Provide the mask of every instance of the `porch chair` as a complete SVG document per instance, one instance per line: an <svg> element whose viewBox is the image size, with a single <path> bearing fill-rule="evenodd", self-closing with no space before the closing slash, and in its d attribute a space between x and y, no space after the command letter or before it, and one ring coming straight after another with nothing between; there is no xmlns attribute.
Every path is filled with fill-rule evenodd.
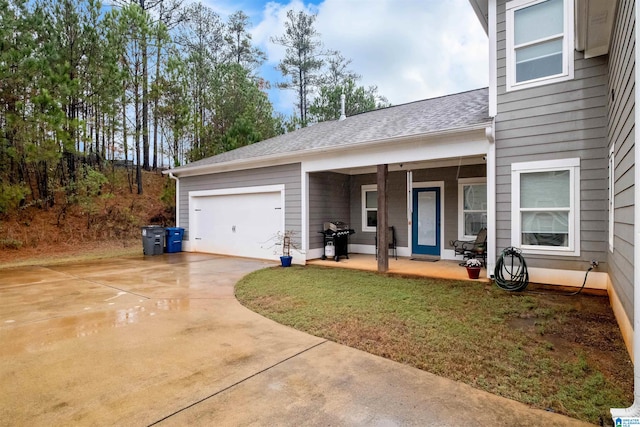
<svg viewBox="0 0 640 427"><path fill-rule="evenodd" d="M471 258L477 258L481 260L482 264L486 267L486 252L487 232L487 228L481 228L474 241L453 240L448 243L454 248L456 255L462 255L465 261ZM464 262L460 264L464 266Z"/></svg>
<svg viewBox="0 0 640 427"><path fill-rule="evenodd" d="M397 255L397 251L395 230L394 226L390 226L389 228L388 226L388 248L391 249L396 260L398 259ZM376 232L375 239L375 248L376 246L375 252L376 258L377 260L378 238L377 234Z"/></svg>

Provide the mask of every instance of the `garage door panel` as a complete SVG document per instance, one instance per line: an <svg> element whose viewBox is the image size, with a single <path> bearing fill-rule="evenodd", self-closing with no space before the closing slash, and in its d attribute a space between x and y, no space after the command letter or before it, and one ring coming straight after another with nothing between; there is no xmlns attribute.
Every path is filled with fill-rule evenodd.
<svg viewBox="0 0 640 427"><path fill-rule="evenodd" d="M194 250L201 252L207 252L238 256L272 259L277 259L280 253L274 254L273 236L282 231L283 219L282 198L280 192L269 192L198 197L194 198Z"/></svg>

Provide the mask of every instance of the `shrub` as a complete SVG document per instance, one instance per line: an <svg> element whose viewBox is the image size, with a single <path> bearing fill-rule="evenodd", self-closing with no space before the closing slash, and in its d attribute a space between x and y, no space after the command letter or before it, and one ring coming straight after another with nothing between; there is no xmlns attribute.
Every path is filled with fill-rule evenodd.
<svg viewBox="0 0 640 427"><path fill-rule="evenodd" d="M11 249L15 250L19 249L22 245L22 241L16 239L10 238L3 238L5 239L0 239L0 248L5 249Z"/></svg>
<svg viewBox="0 0 640 427"><path fill-rule="evenodd" d="M0 213L7 213L17 208L30 192L29 188L23 184L16 184L0 183Z"/></svg>

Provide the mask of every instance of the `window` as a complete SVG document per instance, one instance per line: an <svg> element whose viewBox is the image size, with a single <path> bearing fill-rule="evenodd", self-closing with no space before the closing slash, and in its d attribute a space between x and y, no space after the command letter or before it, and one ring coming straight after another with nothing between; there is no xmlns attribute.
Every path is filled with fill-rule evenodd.
<svg viewBox="0 0 640 427"><path fill-rule="evenodd" d="M579 228L580 221L579 196L579 173L580 159L563 159L558 160L512 164L512 245L519 247L526 253L537 254L554 254L576 256L580 255Z"/></svg>
<svg viewBox="0 0 640 427"><path fill-rule="evenodd" d="M475 238L480 230L487 227L487 195L486 180L483 178L471 178L469 179L460 179L458 182L458 195L459 217L458 232L460 240Z"/></svg>
<svg viewBox="0 0 640 427"><path fill-rule="evenodd" d="M614 251L614 236L615 214L615 146L612 146L609 153L609 180L608 215L609 222L608 227L608 233L609 251L612 252Z"/></svg>
<svg viewBox="0 0 640 427"><path fill-rule="evenodd" d="M506 4L507 52L507 91L567 80L573 78L573 1L567 0L514 0Z"/></svg>
<svg viewBox="0 0 640 427"><path fill-rule="evenodd" d="M376 232L377 222L377 185L364 185L362 188L362 232Z"/></svg>

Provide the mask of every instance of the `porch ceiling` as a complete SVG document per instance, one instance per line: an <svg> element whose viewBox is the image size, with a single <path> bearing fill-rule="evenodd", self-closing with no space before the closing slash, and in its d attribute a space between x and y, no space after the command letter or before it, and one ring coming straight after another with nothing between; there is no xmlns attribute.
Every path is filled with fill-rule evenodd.
<svg viewBox="0 0 640 427"><path fill-rule="evenodd" d="M428 160L412 162L394 163L389 165L389 171L414 170L435 168L450 167L473 165L482 164L486 165L486 159L482 156L471 156L467 157L461 157L446 159ZM363 167L338 169L331 169L330 172L333 172L348 175L358 175L376 173L376 169L377 165L371 165Z"/></svg>

